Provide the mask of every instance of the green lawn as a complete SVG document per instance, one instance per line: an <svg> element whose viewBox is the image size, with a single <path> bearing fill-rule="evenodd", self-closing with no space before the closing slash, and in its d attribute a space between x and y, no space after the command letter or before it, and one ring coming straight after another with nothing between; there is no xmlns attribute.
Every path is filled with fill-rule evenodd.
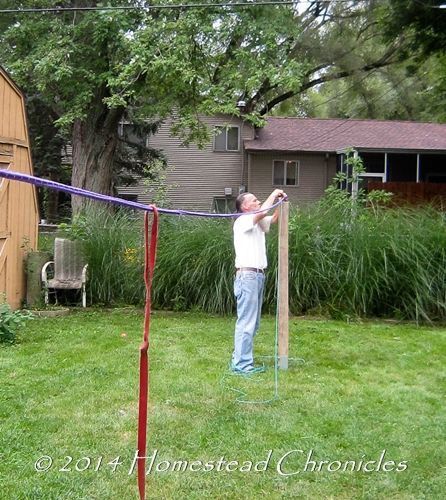
<svg viewBox="0 0 446 500"><path fill-rule="evenodd" d="M288 371L279 373L279 400L269 404L238 404L235 389L243 390L251 401L270 399L274 391L274 372L269 359L267 372L249 379L226 375L232 342L233 319L196 314L154 314L151 351L151 395L147 454L158 452L147 484L148 498L165 499L349 498L442 499L446 490L445 415L444 407L446 328L375 322L353 323L305 319L291 320L290 355L306 362L292 361ZM130 309L104 312L77 312L65 318L37 319L29 322L17 346L0 347L1 399L0 497L6 499L137 499L136 474L129 474L136 447L138 366L142 313ZM256 345L256 354L266 356L273 353L274 319L265 317ZM265 460L271 454L265 471L226 471L221 459L235 462L229 468L249 467ZM35 472L35 463L41 456L52 456L53 464L48 472ZM179 460L188 461L186 471L171 470ZM296 475L281 476L279 470ZM309 455L314 464L305 465Z"/></svg>

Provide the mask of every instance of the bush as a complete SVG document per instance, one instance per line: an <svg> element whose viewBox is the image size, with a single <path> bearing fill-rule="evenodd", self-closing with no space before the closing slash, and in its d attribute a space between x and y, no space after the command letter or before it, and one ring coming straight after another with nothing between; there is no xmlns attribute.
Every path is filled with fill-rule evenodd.
<svg viewBox="0 0 446 500"><path fill-rule="evenodd" d="M0 305L0 343L13 343L16 341L17 331L25 324L26 320L30 319L33 317L31 313L27 311L19 311L21 310L12 311L9 304L2 302Z"/></svg>

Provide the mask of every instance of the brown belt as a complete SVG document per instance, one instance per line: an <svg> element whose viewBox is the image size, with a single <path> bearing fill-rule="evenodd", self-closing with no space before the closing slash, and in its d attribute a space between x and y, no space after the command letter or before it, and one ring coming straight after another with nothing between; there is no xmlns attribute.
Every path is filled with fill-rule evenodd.
<svg viewBox="0 0 446 500"><path fill-rule="evenodd" d="M261 273L263 274L264 273L264 269L249 267L243 267L241 268L237 268L236 271L247 271Z"/></svg>

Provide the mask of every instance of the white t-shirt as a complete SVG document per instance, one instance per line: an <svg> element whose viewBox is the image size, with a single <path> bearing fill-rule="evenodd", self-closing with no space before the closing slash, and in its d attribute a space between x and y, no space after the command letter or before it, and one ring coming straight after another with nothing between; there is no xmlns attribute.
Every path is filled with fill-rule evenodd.
<svg viewBox="0 0 446 500"><path fill-rule="evenodd" d="M238 217L234 223L233 229L234 233L234 246L236 255L235 264L236 268L247 267L262 269L267 268L267 262L265 240L265 233L269 232L272 216L265 217L256 224L254 224L254 214L249 214Z"/></svg>

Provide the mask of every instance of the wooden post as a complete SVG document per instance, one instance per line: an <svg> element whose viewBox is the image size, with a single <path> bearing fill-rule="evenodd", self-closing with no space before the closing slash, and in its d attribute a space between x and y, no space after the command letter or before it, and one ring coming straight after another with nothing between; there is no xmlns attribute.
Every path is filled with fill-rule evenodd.
<svg viewBox="0 0 446 500"><path fill-rule="evenodd" d="M278 346L279 368L284 370L288 369L288 354L289 332L289 303L288 280L288 230L289 208L289 203L286 201L280 205L279 230L279 239L278 243L279 249L278 256L279 262L278 285L279 302L278 307Z"/></svg>

